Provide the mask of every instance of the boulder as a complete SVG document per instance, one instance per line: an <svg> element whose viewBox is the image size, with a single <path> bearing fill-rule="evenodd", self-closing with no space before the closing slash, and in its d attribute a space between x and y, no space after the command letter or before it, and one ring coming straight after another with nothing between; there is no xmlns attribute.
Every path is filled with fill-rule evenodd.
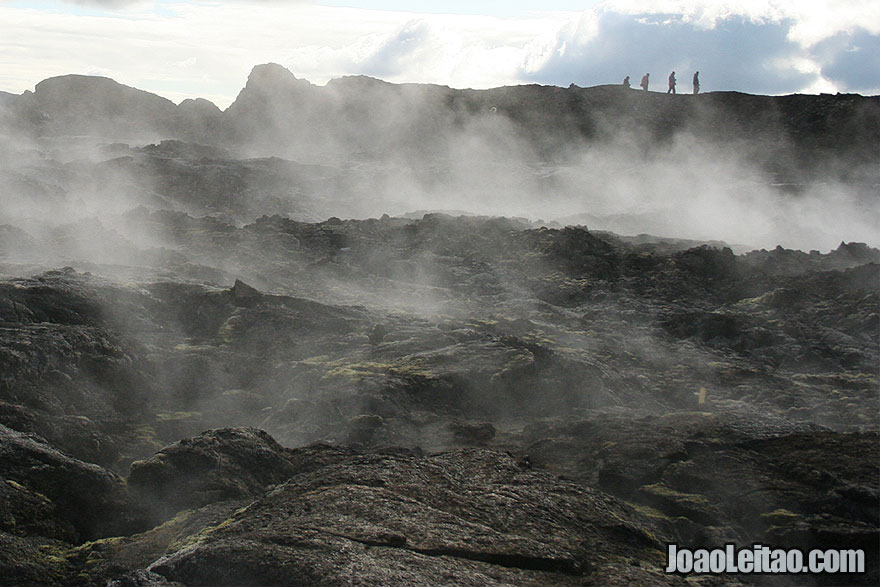
<svg viewBox="0 0 880 587"><path fill-rule="evenodd" d="M272 485L282 483L296 474L342 458L348 454L345 450L321 446L307 448L296 451L283 448L266 432L253 428L229 428L207 431L196 437L184 439L165 448L151 458L132 463L128 483L132 490L144 500L156 505L158 517L163 518L184 509L198 507L225 500L255 498Z"/></svg>
<svg viewBox="0 0 880 587"><path fill-rule="evenodd" d="M123 479L108 470L67 456L37 437L21 433L0 425L0 475L15 491L13 499L26 507L8 512L6 528L31 528L28 533L43 533L66 538L76 542L138 531L147 527L145 511L129 497Z"/></svg>

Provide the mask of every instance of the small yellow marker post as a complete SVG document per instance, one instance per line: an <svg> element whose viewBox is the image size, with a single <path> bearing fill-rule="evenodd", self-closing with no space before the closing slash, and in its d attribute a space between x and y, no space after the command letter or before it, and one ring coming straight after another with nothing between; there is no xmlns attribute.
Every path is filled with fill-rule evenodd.
<svg viewBox="0 0 880 587"><path fill-rule="evenodd" d="M702 405L703 404L705 403L706 399L707 391L705 387L701 387L699 391L698 398L698 404Z"/></svg>

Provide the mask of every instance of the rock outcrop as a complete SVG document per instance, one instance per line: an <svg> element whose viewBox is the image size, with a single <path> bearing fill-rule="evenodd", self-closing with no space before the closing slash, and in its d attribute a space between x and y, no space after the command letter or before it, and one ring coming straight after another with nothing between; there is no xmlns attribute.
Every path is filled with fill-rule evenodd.
<svg viewBox="0 0 880 587"><path fill-rule="evenodd" d="M29 536L37 535L79 542L110 536L132 533L146 528L145 512L128 496L123 480L118 476L100 467L68 457L40 439L0 426L0 477L4 484L3 491L11 500L3 505L3 531Z"/></svg>
<svg viewBox="0 0 880 587"><path fill-rule="evenodd" d="M850 161L848 179L859 179L876 159L880 137L880 98L851 95L754 96L737 92L712 92L695 96L672 96L628 90L618 85L589 88L527 85L486 90L455 90L442 86L410 84L396 85L361 76L344 77L319 88L273 63L255 66L234 103L222 113L206 100L187 100L177 106L164 98L99 77L73 75L51 78L37 84L34 92L5 99L11 114L8 122L39 135L86 135L132 139L173 138L218 145L229 142L270 155L313 159L319 152L329 159L351 156L375 158L391 152L445 157L449 152L449 141L466 134L467 128L480 133L498 149L505 149L505 141L492 139L514 136L545 158L563 157L570 146L609 139L616 133L630 132L634 140L645 140L645 146L667 142L675 133L689 133L704 143L720 146L736 143L741 153L788 183L796 183L812 173L820 161L831 158Z"/></svg>

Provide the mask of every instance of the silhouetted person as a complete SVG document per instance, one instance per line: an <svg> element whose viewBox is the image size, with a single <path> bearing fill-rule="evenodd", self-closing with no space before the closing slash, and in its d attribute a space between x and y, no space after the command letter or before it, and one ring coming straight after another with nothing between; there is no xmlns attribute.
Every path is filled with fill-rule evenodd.
<svg viewBox="0 0 880 587"><path fill-rule="evenodd" d="M630 88L630 76L626 76L623 81L622 84L625 88Z"/></svg>
<svg viewBox="0 0 880 587"><path fill-rule="evenodd" d="M695 95L699 93L700 89L699 75L699 71L696 71L693 76L693 94Z"/></svg>
<svg viewBox="0 0 880 587"><path fill-rule="evenodd" d="M640 84L640 85L644 91L648 91L649 81L649 73L646 73L642 78Z"/></svg>
<svg viewBox="0 0 880 587"><path fill-rule="evenodd" d="M675 73L676 72L672 71L668 79L668 89L667 94L671 93L674 94L676 93L676 82Z"/></svg>

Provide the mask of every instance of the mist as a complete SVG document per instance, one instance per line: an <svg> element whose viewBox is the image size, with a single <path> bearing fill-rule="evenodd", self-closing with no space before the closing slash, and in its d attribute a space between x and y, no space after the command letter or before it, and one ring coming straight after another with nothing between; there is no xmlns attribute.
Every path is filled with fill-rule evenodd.
<svg viewBox="0 0 880 587"><path fill-rule="evenodd" d="M169 138L154 139L169 122L129 117L121 127L91 111L72 119L44 111L47 126L7 128L0 168L0 273L18 279L65 267L71 290L98 303L126 356L140 357L153 373L142 393L153 432L148 448L218 426L259 426L289 446L317 442L404 445L439 450L455 445L487 422L501 437L538 418L598 409L654 410L693 409L693 392L705 386L726 410L751 413L755 401L742 397L743 380L703 366L741 360L726 347L738 345L772 366L785 364L785 353L803 353L805 367L786 366L798 375L820 361L808 338L777 349L786 332L766 342L737 307L732 334L715 324L714 314L696 318L666 303L691 304L686 290L764 270L760 263L719 253L683 253L704 244L737 252L776 248L831 251L808 259L819 269L844 268L866 260L834 251L842 241L878 245L871 166L822 152L822 166L807 168L788 139L706 131L701 127L726 116L724 109L704 104L694 112L692 98L634 94L617 87L598 88L599 115L582 105L568 112L557 106L590 96L588 89L526 87L467 93L436 86L397 86L361 77L315 87L276 66L261 66L225 116L230 122L212 129L190 121ZM839 428L853 410L836 413L826 406L808 414L811 421ZM118 397L119 385L71 373L73 380ZM766 294L763 282L717 296L736 300ZM80 273L118 281L123 293L107 294ZM141 95L117 88L124 110L136 110ZM863 367L875 355L860 348L851 360ZM133 317L118 300L131 294L137 297ZM619 114L627 108L650 110L632 121ZM692 330L667 325L691 320L708 325ZM135 442L114 464L146 448ZM245 287L256 288L252 298L236 294ZM664 274L682 274L668 286Z"/></svg>
<svg viewBox="0 0 880 587"><path fill-rule="evenodd" d="M725 115L719 107L703 105L685 125L669 121L669 116L691 117L693 97L639 96L611 87L611 111L578 119L573 113L540 112L548 97L528 111L511 99L515 89L465 93L437 86L395 86L366 78L346 78L318 88L275 66L264 66L223 116L237 115L229 131L199 136L192 123L184 133L211 146L153 141L158 129L143 120L129 120L121 127L88 118L72 122L46 114L53 126L66 125L66 133L88 129L90 136L46 135L39 138L14 127L3 136L5 197L0 204L0 222L18 227L41 241L65 224L56 249L81 260L133 262L120 216L139 207L183 212L194 217L210 216L239 227L265 214L279 214L296 220L317 221L332 217L361 219L434 211L523 218L537 225L579 224L624 235L650 234L661 237L726 242L740 252L755 248L833 249L842 241L877 245L876 169L868 163L830 152L819 164L796 161L799 148L783 136L768 146L767 134L753 137L693 129ZM616 121L614 111L634 102L653 107L667 122ZM160 234L138 234L137 247L175 247ZM140 95L125 95L131 109ZM527 86L523 95L536 92L538 87Z"/></svg>

